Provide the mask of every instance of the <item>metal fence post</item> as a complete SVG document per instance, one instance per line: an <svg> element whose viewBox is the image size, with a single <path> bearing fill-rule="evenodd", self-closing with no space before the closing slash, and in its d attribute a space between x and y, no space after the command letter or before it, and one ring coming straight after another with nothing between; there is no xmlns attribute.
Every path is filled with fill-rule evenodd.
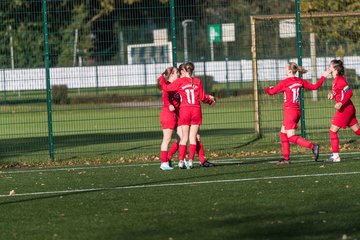
<svg viewBox="0 0 360 240"><path fill-rule="evenodd" d="M99 82L98 69L98 65L96 62L95 67L95 71L96 77L95 75L96 81L96 95L98 98L99 94Z"/></svg>
<svg viewBox="0 0 360 240"><path fill-rule="evenodd" d="M260 118L260 114L259 93L258 79L257 68L258 70L257 62L256 41L256 21L254 16L250 16L251 30L251 42L252 62L252 68L253 86L254 106L254 128L257 135L262 136L260 122L261 124Z"/></svg>
<svg viewBox="0 0 360 240"><path fill-rule="evenodd" d="M45 75L46 79L47 99L47 104L48 126L49 149L50 159L53 160L55 159L54 152L53 132L52 125L52 108L51 89L50 80L50 76L49 49L48 35L47 18L47 11L46 0L43 0L43 23L44 39L44 43L45 65Z"/></svg>
<svg viewBox="0 0 360 240"><path fill-rule="evenodd" d="M170 0L170 7L171 25L171 31L172 49L172 61L173 67L177 67L177 55L176 38L176 24L175 7L175 0Z"/></svg>
<svg viewBox="0 0 360 240"><path fill-rule="evenodd" d="M146 97L147 93L147 65L145 61L144 66L144 78L145 76L144 81L144 94Z"/></svg>
<svg viewBox="0 0 360 240"><path fill-rule="evenodd" d="M6 84L6 80L5 69L2 69L3 75L3 85L4 99L4 100L5 105L7 101L7 97Z"/></svg>
<svg viewBox="0 0 360 240"><path fill-rule="evenodd" d="M201 57L202 62L203 60L203 65L204 79L204 89L206 93L207 91L207 82L206 67L206 62L204 57Z"/></svg>
<svg viewBox="0 0 360 240"><path fill-rule="evenodd" d="M302 67L302 35L301 28L300 9L300 0L296 0L296 39L297 43L298 61L298 65ZM304 95L304 90L302 89L301 88L300 95L301 117L301 136L305 138L306 138L306 134L305 117ZM299 74L299 77L302 77L302 74Z"/></svg>
<svg viewBox="0 0 360 240"><path fill-rule="evenodd" d="M226 77L226 92L227 96L230 96L230 86L229 82L228 69L228 59L226 56L225 61Z"/></svg>

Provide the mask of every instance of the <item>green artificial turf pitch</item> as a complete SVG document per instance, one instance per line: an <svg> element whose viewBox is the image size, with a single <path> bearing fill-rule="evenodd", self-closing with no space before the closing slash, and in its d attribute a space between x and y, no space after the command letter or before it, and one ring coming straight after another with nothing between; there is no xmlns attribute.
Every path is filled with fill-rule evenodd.
<svg viewBox="0 0 360 240"><path fill-rule="evenodd" d="M276 159L268 158L217 159L215 168L202 168L197 165L193 170L181 170L163 171L159 170L159 162L115 165L100 165L69 167L14 169L0 171L0 208L1 216L0 239L164 239L168 240L193 239L360 239L360 160L358 156L342 154L342 163L328 164L313 161L310 155L293 156L292 164L285 166L278 166L271 163ZM8 195L12 189L15 195Z"/></svg>

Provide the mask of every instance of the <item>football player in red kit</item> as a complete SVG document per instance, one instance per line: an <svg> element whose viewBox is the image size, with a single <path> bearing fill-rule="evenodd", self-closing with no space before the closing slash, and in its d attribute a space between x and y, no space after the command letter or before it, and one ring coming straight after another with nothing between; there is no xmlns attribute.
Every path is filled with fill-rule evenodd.
<svg viewBox="0 0 360 240"><path fill-rule="evenodd" d="M180 115L178 121L178 125L181 126L181 137L179 145L179 168L193 168L193 161L197 145L197 136L199 129L199 127L202 123L201 101L207 103L215 102L213 101L215 100L204 93L203 85L200 79L192 77L194 70L194 64L190 62L180 65L179 70L182 76L171 84L167 84L160 78L160 86L163 91L175 91L179 93L181 98L180 111ZM187 144L188 140L190 144L189 155L189 161L184 160L187 150ZM205 160L200 165L204 167L211 167L214 165Z"/></svg>
<svg viewBox="0 0 360 240"><path fill-rule="evenodd" d="M308 72L302 67L297 65L296 63L291 62L286 65L285 72L287 78L279 82L276 86L272 87L268 87L265 89L268 94L273 95L283 91L284 97L284 109L283 107L284 116L281 128L280 134L280 138L282 146L283 160L276 163L279 165L286 164L290 164L290 142L311 149L314 155L316 162L319 156L319 145L312 143L301 137L296 135L297 124L299 120L301 115L299 99L300 99L300 89L302 88L310 90L316 90L323 84L326 79L326 77L329 73L326 71L316 84L312 84L305 80L301 78L295 76L297 72L302 73Z"/></svg>
<svg viewBox="0 0 360 240"><path fill-rule="evenodd" d="M331 163L334 162L340 162L339 149L339 139L337 133L341 127L345 129L348 125L352 131L357 135L360 135L360 129L356 115L356 110L351 100L353 93L347 82L346 78L344 77L345 69L342 61L334 59L330 62L329 69L333 77L332 92L328 94L328 99L333 100L337 103L334 106L336 110L333 116L330 129L329 131L332 150L332 155L325 162Z"/></svg>
<svg viewBox="0 0 360 240"><path fill-rule="evenodd" d="M162 96L162 100L163 104L162 109L160 113L160 122L162 126L163 132L163 137L161 145L160 156L161 161L160 170L172 170L173 168L168 161L168 146L171 140L173 132L177 127L177 123L179 114L180 96L176 91L169 92L163 91ZM173 67L169 67L160 75L164 80L165 84L169 84L176 80L179 76L177 68ZM160 89L160 77L158 78L159 84ZM182 134L179 131L178 134Z"/></svg>
<svg viewBox="0 0 360 240"><path fill-rule="evenodd" d="M160 170L172 170L171 160L173 155L178 149L179 144L181 136L181 129L177 123L179 117L180 95L175 91L169 92L163 91L162 99L163 103L162 109L160 113L160 121L162 126L163 132L163 139L161 145L160 155L161 161ZM160 78L163 78L163 80L166 84L170 84L179 77L179 71L174 67L169 67L159 76L158 81L161 82ZM200 136L198 133L197 138L197 146L196 150L201 164L206 161L205 156L204 148L202 142L201 144ZM177 129L177 133L178 139L174 141L170 148L168 153L168 146L170 142L174 129ZM215 102L212 96L205 94L205 102L212 106Z"/></svg>

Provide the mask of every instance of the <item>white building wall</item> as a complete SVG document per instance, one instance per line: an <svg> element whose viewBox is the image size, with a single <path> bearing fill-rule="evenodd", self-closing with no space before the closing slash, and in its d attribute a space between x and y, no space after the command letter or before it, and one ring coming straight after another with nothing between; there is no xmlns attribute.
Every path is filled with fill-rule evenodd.
<svg viewBox="0 0 360 240"><path fill-rule="evenodd" d="M171 64L148 64L146 65L125 65L81 67L57 68L51 68L50 73L51 85L65 84L70 88L85 88L106 87L129 86L154 85L159 74L167 67L171 66ZM6 69L0 70L0 91L37 90L46 89L45 69ZM215 81L220 82L227 82L226 75L227 73L229 82L237 82L242 81L247 82L252 81L252 64L251 60L242 60L238 61L217 61L205 63L206 74L213 76ZM292 61L297 62L297 59L283 60L268 59L266 60L258 60L258 77L259 81L278 80L285 78L284 67L288 61ZM360 75L360 56L346 56L344 59L345 67L355 69L358 75ZM326 67L331 58L317 58L317 77L321 76ZM302 76L306 79L311 79L311 65L310 58L303 58L303 66L310 71ZM204 62L195 62L195 75L204 75Z"/></svg>

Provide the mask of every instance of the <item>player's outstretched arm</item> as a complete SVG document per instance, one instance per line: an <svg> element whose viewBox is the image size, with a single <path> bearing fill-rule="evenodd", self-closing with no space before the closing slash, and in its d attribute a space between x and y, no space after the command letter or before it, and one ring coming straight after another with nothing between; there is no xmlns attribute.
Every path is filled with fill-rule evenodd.
<svg viewBox="0 0 360 240"><path fill-rule="evenodd" d="M265 88L266 93L270 95L274 95L280 92L283 92L286 84L286 79L285 79L281 81L276 85L274 86L269 86Z"/></svg>
<svg viewBox="0 0 360 240"><path fill-rule="evenodd" d="M166 84L165 82L165 78L162 76L160 76L159 79L159 83L160 87L162 90L167 92L172 91L176 91L181 83L180 83L179 79L178 79L173 82L169 84Z"/></svg>
<svg viewBox="0 0 360 240"><path fill-rule="evenodd" d="M216 100L216 98L214 96L206 94L204 94L204 98L203 98L202 102L211 105L209 106L213 106L215 104Z"/></svg>

